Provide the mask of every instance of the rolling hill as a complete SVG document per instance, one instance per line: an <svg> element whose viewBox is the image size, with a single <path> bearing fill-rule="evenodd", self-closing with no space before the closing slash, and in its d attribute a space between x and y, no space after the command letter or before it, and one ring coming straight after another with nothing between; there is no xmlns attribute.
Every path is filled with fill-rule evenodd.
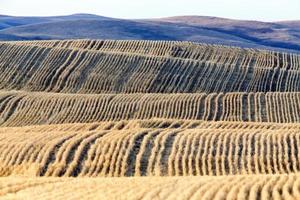
<svg viewBox="0 0 300 200"><path fill-rule="evenodd" d="M112 41L90 40L79 40L77 41L67 41L37 42L31 43L23 42L3 43L0 50L3 64L0 69L4 73L0 74L0 88L6 88L33 91L61 92L70 93L153 93L198 93L205 92L209 93L232 92L300 92L299 77L299 71L300 56L296 54L225 47L185 42L147 41ZM18 55L12 52L19 52Z"/></svg>
<svg viewBox="0 0 300 200"><path fill-rule="evenodd" d="M275 22L271 23L251 21L242 21L210 17L192 16L186 16L156 19L142 19L137 20L133 19L118 19L86 14L74 14L76 15L51 17L24 17L0 16L0 40L34 40L57 39L113 39L124 40L128 39L133 40L165 40L188 41L216 44L230 45L234 46L294 51L300 51L300 25L298 21L284 22Z"/></svg>
<svg viewBox="0 0 300 200"><path fill-rule="evenodd" d="M115 40L75 40L5 41L0 42L0 199L188 199L269 200L274 199L289 200L300 199L300 56L294 53L225 46L183 41ZM40 26L36 24L16 27L21 29L27 26Z"/></svg>
<svg viewBox="0 0 300 200"><path fill-rule="evenodd" d="M248 199L254 200L259 199L267 200L278 199L299 199L299 188L300 179L299 175L246 175L242 176L221 176L217 177L205 176L201 178L197 177L145 177L123 178L42 178L38 179L19 177L2 178L0 181L1 185L0 190L1 199L55 199L59 200L72 199L84 199L88 200L92 199L96 200L101 199L105 200L118 199L126 200L127 199L151 199L155 200L166 199L196 200L203 199L223 199L225 198L229 200Z"/></svg>

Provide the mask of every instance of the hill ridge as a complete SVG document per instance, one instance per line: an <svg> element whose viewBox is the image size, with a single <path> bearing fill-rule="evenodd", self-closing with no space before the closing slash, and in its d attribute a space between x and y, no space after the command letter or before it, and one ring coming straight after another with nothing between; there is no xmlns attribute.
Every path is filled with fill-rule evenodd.
<svg viewBox="0 0 300 200"><path fill-rule="evenodd" d="M15 16L0 17L0 40L4 40L65 39L87 38L94 39L133 39L137 40L141 39L164 40L179 40L209 43L218 43L220 44L254 48L275 49L283 51L291 51L299 52L300 43L298 38L299 34L300 25L297 21L289 22L264 22L236 20L211 17L192 16L184 17L180 16L168 18L144 19L120 19L88 14L74 14L74 15L50 17L13 17ZM85 23L80 22L85 19ZM168 34L172 31L172 35Z"/></svg>
<svg viewBox="0 0 300 200"><path fill-rule="evenodd" d="M4 73L0 74L0 89L11 89L35 91L82 93L174 93L229 92L295 92L300 91L300 84L297 80L300 60L300 56L296 54L252 50L246 49L176 42L126 41L85 40L72 42L68 41L47 43L34 42L27 45L20 43L0 43L0 70ZM50 46L61 45L65 44L71 48L58 48ZM84 50L91 48L96 47L96 51ZM82 47L76 49L77 44Z"/></svg>
<svg viewBox="0 0 300 200"><path fill-rule="evenodd" d="M33 198L38 199L86 199L174 199L225 199L231 200L242 199L299 199L300 195L300 55L287 52L270 51L175 41L95 40L29 41L0 42L0 198L7 199Z"/></svg>

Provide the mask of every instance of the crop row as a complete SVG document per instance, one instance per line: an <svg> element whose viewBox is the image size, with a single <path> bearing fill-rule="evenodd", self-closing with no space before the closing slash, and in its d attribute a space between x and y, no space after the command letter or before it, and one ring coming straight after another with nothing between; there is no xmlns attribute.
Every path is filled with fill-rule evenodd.
<svg viewBox="0 0 300 200"><path fill-rule="evenodd" d="M300 199L300 177L295 173L290 175L259 175L216 177L169 177L125 178L78 178L74 179L66 178L2 178L0 181L0 194L2 199L55 199L59 200L72 199L101 199L105 200L118 199L133 199L131 200L145 199L164 200L169 199L196 200L207 200L205 199L216 200L224 199L231 200L263 200Z"/></svg>
<svg viewBox="0 0 300 200"><path fill-rule="evenodd" d="M63 176L70 177L85 176L92 177L99 176L108 177L131 176L191 176L208 175L213 176L247 174L271 174L300 173L300 134L298 130L285 131L281 130L209 129L128 129L130 130L94 131L34 131L20 132L8 131L0 135L0 176L18 175L35 176Z"/></svg>
<svg viewBox="0 0 300 200"><path fill-rule="evenodd" d="M235 92L265 92L276 91L281 92L300 91L300 71L296 70L278 67L273 68L270 62L267 66L259 59L253 65L253 58L245 55L242 59L234 56L226 56L220 61L216 61L212 58L208 61L200 61L189 59L183 59L131 54L64 49L60 48L49 48L33 46L2 44L0 47L0 88L5 90L14 89L32 91L40 91L74 93L164 93Z"/></svg>
<svg viewBox="0 0 300 200"><path fill-rule="evenodd" d="M19 126L49 124L76 123L84 123L104 121L114 121L134 119L151 119L155 118L172 119L200 120L209 121L229 121L252 122L296 123L300 121L300 93L217 93L207 94L203 93L199 94L113 94L89 95L46 93L7 92L2 92L0 95L0 125L5 126Z"/></svg>
<svg viewBox="0 0 300 200"><path fill-rule="evenodd" d="M291 131L300 130L300 123L290 123L286 124L282 123L270 123L262 122L264 123L250 122L211 121L191 120L183 120L161 119L152 119L148 120L132 120L110 121L105 121L90 123L74 123L62 124L40 125L27 126L17 127L0 127L0 134L3 134L7 132L13 132L17 133L22 132L39 132L72 131L90 131L113 130L124 130L147 129L167 129L171 130L184 129L205 129L228 130L237 130L241 129L246 130L255 130L262 131L266 130Z"/></svg>
<svg viewBox="0 0 300 200"><path fill-rule="evenodd" d="M218 62L224 62L224 60L228 59L232 56L235 57L252 56L256 57L257 65L273 67L278 67L286 69L298 70L299 68L300 59L299 55L280 52L268 51L249 49L244 49L219 45L202 44L190 42L168 41L154 41L132 40L60 40L55 41L34 41L10 42L10 44L27 45L37 46L75 49L81 49L102 51L119 52L131 53L146 54L157 56L166 56L191 59L206 61L210 60Z"/></svg>

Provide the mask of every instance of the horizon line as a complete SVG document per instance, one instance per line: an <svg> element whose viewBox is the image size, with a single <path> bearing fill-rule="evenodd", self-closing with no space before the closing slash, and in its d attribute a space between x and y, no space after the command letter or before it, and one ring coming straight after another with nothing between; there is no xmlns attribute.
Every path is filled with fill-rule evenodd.
<svg viewBox="0 0 300 200"><path fill-rule="evenodd" d="M113 17L102 15L90 13L73 13L69 14L53 15L21 15L1 14L0 12L0 16L15 17L35 17L39 18L48 17L59 17L77 15L89 15L93 16L104 17L114 19L134 20L140 20L159 19L164 19L178 17L197 17L210 18L214 18L228 20L242 21L257 22L271 23L286 22L291 22L300 21L300 19L290 20L291 19L286 20L266 21L262 20L248 19L243 19L224 17L217 16L201 15L182 15L164 16L160 17L142 18L144 17L138 18L127 18L117 17Z"/></svg>

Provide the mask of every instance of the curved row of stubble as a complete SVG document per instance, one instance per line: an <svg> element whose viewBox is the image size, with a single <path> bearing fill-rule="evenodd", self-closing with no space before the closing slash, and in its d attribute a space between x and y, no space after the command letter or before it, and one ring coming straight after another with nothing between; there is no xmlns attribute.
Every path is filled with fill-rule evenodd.
<svg viewBox="0 0 300 200"><path fill-rule="evenodd" d="M171 130L182 129L207 129L224 130L222 129L235 130L241 129L248 130L271 130L286 131L286 132L298 130L300 129L300 123L271 123L249 122L222 121L214 121L192 120L179 120L159 118L156 118L148 120L132 120L110 121L105 121L90 123L66 123L62 124L42 125L36 125L16 127L0 127L0 134L6 133L7 131L22 132L34 132L57 131L97 131L101 130L112 131L119 130L142 129L167 129Z"/></svg>
<svg viewBox="0 0 300 200"><path fill-rule="evenodd" d="M262 127L250 128L194 128L133 128L117 130L113 129L109 130L97 128L86 130L90 125L83 126L78 123L77 130L70 130L62 125L38 126L25 129L17 128L3 128L0 135L0 176L19 175L36 176L95 177L99 176L108 177L141 176L201 176L205 175L218 176L222 175L285 174L298 173L300 169L300 134L298 128L288 129L267 129Z"/></svg>
<svg viewBox="0 0 300 200"><path fill-rule="evenodd" d="M61 92L68 93L181 93L198 93L204 92L208 93L231 92L295 92L300 91L299 72L300 59L299 55L259 51L245 50L230 48L197 45L193 48L188 45L181 51L195 56L175 56L180 53L171 53L178 50L170 50L163 56L158 56L153 53L146 54L130 52L120 52L118 47L113 47L110 51L47 47L6 43L0 43L0 88L7 90L13 89L31 91Z"/></svg>
<svg viewBox="0 0 300 200"><path fill-rule="evenodd" d="M144 199L157 199L171 200L175 199L190 200L207 200L213 199L242 200L246 199L253 200L261 199L266 200L278 200L287 199L292 200L300 198L300 176L297 173L288 175L257 175L235 176L226 176L212 177L208 176L194 177L147 177L143 178L139 177L129 178L33 178L0 178L0 195L1 199L56 199L60 200L71 199L101 199L105 200L116 199L129 199L133 200Z"/></svg>
<svg viewBox="0 0 300 200"><path fill-rule="evenodd" d="M300 124L300 55L193 43L187 42L74 40L76 41L50 41L0 42L0 127L0 199L72 199L241 199L300 199Z"/></svg>
<svg viewBox="0 0 300 200"><path fill-rule="evenodd" d="M300 93L215 93L207 94L205 93L187 94L98 94L100 95L88 94L84 95L74 94L15 92L0 92L0 126L16 126L69 123L84 123L104 121L111 121L162 118L167 119L197 120L214 121L264 122L281 123L298 123L300 120Z"/></svg>

